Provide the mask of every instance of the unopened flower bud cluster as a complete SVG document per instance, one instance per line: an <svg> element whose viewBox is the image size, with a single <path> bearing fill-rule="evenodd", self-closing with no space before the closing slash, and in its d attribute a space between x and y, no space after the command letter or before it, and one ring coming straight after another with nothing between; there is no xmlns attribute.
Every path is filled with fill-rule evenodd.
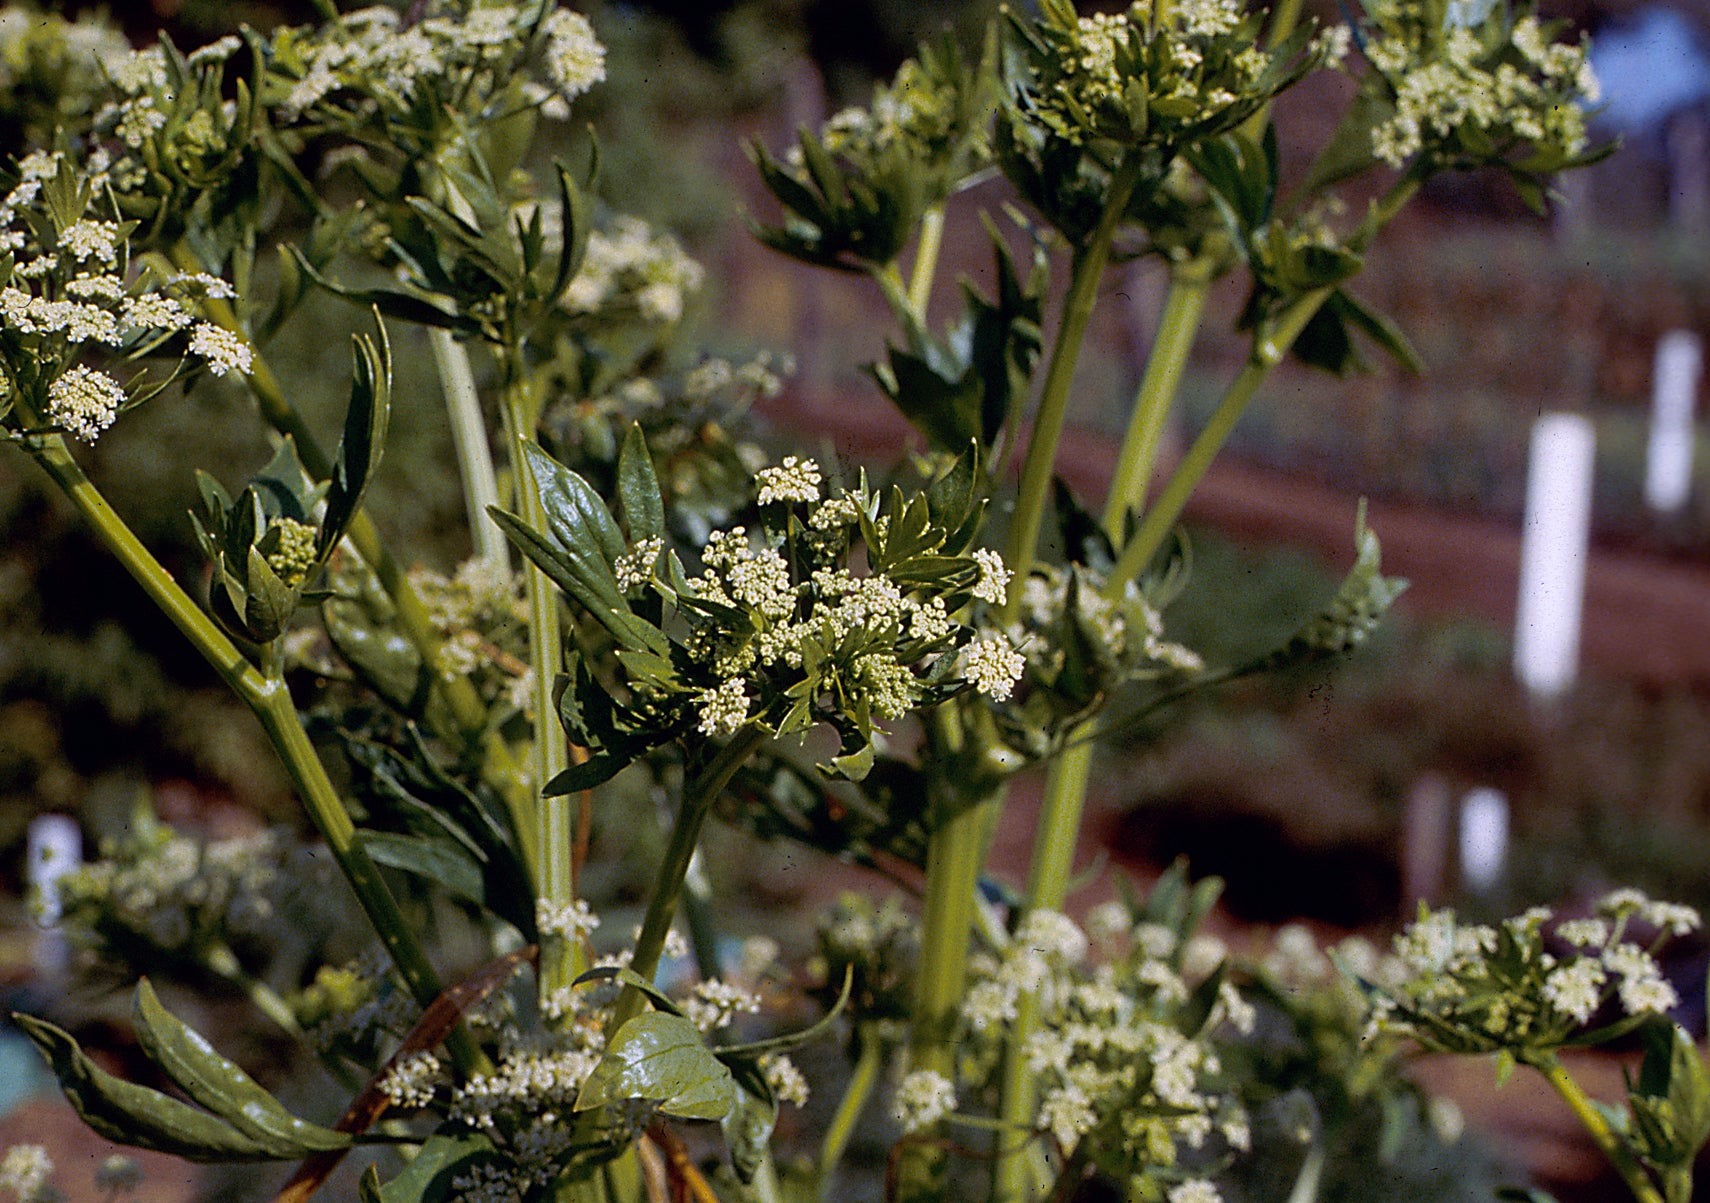
<svg viewBox="0 0 1710 1203"><path fill-rule="evenodd" d="M1553 912L1539 906L1496 927L1460 924L1451 910L1426 911L1396 939L1395 949L1407 976L1380 989L1371 1012L1372 1029L1409 1035L1428 1047L1467 1052L1553 1048L1572 1038L1612 999L1627 1016L1663 1015L1680 1003L1676 990L1663 976L1651 950L1629 938L1635 927L1657 933L1658 940L1696 930L1701 920L1693 908L1654 901L1635 890L1623 888L1601 899L1591 916L1565 920L1549 928Z"/></svg>

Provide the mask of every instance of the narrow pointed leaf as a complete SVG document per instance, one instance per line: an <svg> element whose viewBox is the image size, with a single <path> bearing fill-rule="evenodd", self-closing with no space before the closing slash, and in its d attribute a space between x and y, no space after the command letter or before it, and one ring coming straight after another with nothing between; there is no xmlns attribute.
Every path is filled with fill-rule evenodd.
<svg viewBox="0 0 1710 1203"><path fill-rule="evenodd" d="M144 1052L194 1101L268 1149L270 1156L283 1159L300 1158L310 1153L345 1148L352 1143L351 1135L312 1124L293 1116L234 1062L220 1055L203 1036L188 1027L161 1004L150 982L144 977L136 988L133 1006L136 1034Z"/></svg>
<svg viewBox="0 0 1710 1203"><path fill-rule="evenodd" d="M227 1121L160 1092L117 1077L100 1068L81 1050L74 1038L55 1025L27 1015L14 1014L13 1021L47 1059L69 1102L87 1125L100 1136L128 1146L163 1152L198 1162L257 1161L275 1158L262 1144Z"/></svg>

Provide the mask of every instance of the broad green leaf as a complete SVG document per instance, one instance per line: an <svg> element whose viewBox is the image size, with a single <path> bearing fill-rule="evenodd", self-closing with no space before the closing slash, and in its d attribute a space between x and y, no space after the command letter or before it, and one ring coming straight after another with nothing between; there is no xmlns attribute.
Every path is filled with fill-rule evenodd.
<svg viewBox="0 0 1710 1203"><path fill-rule="evenodd" d="M628 550L621 531L606 505L595 490L577 474L559 464L535 443L525 444L525 456L552 533L567 550L582 549L597 550L608 574L617 559Z"/></svg>
<svg viewBox="0 0 1710 1203"><path fill-rule="evenodd" d="M235 1063L220 1055L203 1036L188 1027L162 1005L146 977L139 982L134 996L133 1011L136 1034L143 1051L193 1100L266 1148L271 1156L283 1159L299 1158L311 1153L348 1148L353 1142L350 1134L311 1124L292 1115Z"/></svg>
<svg viewBox="0 0 1710 1203"><path fill-rule="evenodd" d="M422 713L430 698L432 677L412 643L399 631L374 620L361 603L336 596L323 603L322 616L330 639L342 658L387 701L405 714L416 715Z"/></svg>
<svg viewBox="0 0 1710 1203"><path fill-rule="evenodd" d="M248 550L248 574L244 616L252 638L258 642L268 642L283 632L296 608L297 593L279 578L258 548L252 545Z"/></svg>
<svg viewBox="0 0 1710 1203"><path fill-rule="evenodd" d="M751 1183L767 1157L779 1110L779 1104L763 1072L755 1061L741 1060L730 1064L735 1090L735 1103L720 1122L736 1175L743 1183Z"/></svg>
<svg viewBox="0 0 1710 1203"><path fill-rule="evenodd" d="M650 1010L628 1021L615 1033L604 1056L585 1081L574 1108L577 1112L637 1098L657 1103L663 1114L692 1119L722 1120L737 1103L737 1088L728 1068L707 1047L696 1025L680 1016Z"/></svg>
<svg viewBox="0 0 1710 1203"><path fill-rule="evenodd" d="M82 1120L99 1135L123 1145L168 1153L197 1162L256 1161L278 1159L267 1146L221 1118L152 1089L123 1080L101 1069L81 1050L74 1038L51 1023L27 1015L13 1014L13 1021L46 1057L67 1098Z"/></svg>
<svg viewBox="0 0 1710 1203"><path fill-rule="evenodd" d="M684 1013L677 1003L634 970L626 966L596 966L579 975L571 984L575 987L594 982L611 981L636 989L665 1014L683 1016Z"/></svg>
<svg viewBox="0 0 1710 1203"><path fill-rule="evenodd" d="M494 1157L494 1148L489 1138L482 1135L463 1135L435 1134L425 1141L417 1154L403 1171L380 1188L379 1197L382 1203L444 1203L452 1198L452 1182L459 1175L468 1171L472 1164Z"/></svg>

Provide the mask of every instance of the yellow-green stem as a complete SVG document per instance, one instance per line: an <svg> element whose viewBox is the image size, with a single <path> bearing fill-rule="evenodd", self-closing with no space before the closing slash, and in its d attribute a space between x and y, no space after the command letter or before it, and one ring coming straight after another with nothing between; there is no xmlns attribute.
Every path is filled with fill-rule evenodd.
<svg viewBox="0 0 1710 1203"><path fill-rule="evenodd" d="M629 967L649 982L654 977L684 889L684 884L706 815L733 775L766 738L765 729L752 722L739 729L696 780L687 782L655 881ZM612 1033L641 1011L645 996L634 987L626 987L620 996L607 1029Z"/></svg>
<svg viewBox="0 0 1710 1203"><path fill-rule="evenodd" d="M921 321L925 322L940 250L945 216L943 206L939 205L928 209L922 219L914 262L912 266L907 296L909 307Z"/></svg>
<svg viewBox="0 0 1710 1203"><path fill-rule="evenodd" d="M1138 183L1143 165L1138 155L1132 155L1117 168L1098 226L1075 255L1070 283L1024 459L1004 559L1014 574L1001 618L1005 624L1014 620L1024 587L1033 566L1062 428L1066 417L1075 368L1097 297L1115 233Z"/></svg>
<svg viewBox="0 0 1710 1203"><path fill-rule="evenodd" d="M820 1203L831 1203L838 1168L874 1090L883 1064L886 1042L873 1024L862 1023L857 1026L854 1036L857 1052L856 1063L823 1140L816 1168L816 1195Z"/></svg>
<svg viewBox="0 0 1710 1203"><path fill-rule="evenodd" d="M1066 897L1081 821L1092 759L1092 744L1080 743L1060 755L1048 769L1026 891L1027 909L1061 910ZM1018 1001L1018 1010L1006 1041L998 1118L1017 1133L1032 1130L1037 1108L1037 1086L1024 1051L1028 1036L1038 1028L1039 1016L1036 997L1025 993ZM1038 1151L1032 1143L1001 1142L993 1177L993 1203L1021 1203L1034 1197Z"/></svg>
<svg viewBox="0 0 1710 1203"><path fill-rule="evenodd" d="M1302 295L1281 312L1263 337L1255 355L1241 371L1155 501L1149 506L1138 529L1122 550L1104 588L1108 596L1119 596L1128 581L1140 574L1155 555L1256 392L1305 327L1335 289L1327 286Z"/></svg>
<svg viewBox="0 0 1710 1203"><path fill-rule="evenodd" d="M1107 494L1103 515L1105 530L1119 540L1127 511L1143 505L1170 412L1203 317L1205 303L1216 268L1214 261L1197 258L1174 269L1164 307Z"/></svg>
<svg viewBox="0 0 1710 1203"><path fill-rule="evenodd" d="M1665 1203L1664 1198L1629 1151L1552 1050L1522 1059L1541 1074L1568 1106L1612 1166L1618 1172L1638 1203Z"/></svg>
<svg viewBox="0 0 1710 1203"><path fill-rule="evenodd" d="M429 338L446 405L453 445L458 461L473 546L476 556L509 571L511 563L508 543L489 511L500 502L493 460L466 345L457 341L449 330L430 329Z"/></svg>
<svg viewBox="0 0 1710 1203"><path fill-rule="evenodd" d="M303 1034L294 1012L280 995L245 969L230 946L222 942L212 944L202 950L203 960L209 970L241 991L256 1009L290 1035L300 1038Z"/></svg>
<svg viewBox="0 0 1710 1203"><path fill-rule="evenodd" d="M573 812L569 798L544 796L544 786L570 766L567 734L557 719L552 689L564 666L558 589L532 561L523 570L529 622L529 660L533 677L532 791L537 800L533 824L535 856L531 866L541 896L555 907L569 906L575 901ZM511 355L501 404L509 443L518 512L528 527L543 531L548 528L546 514L527 463L525 447L533 436L536 417L525 368L518 353ZM542 953L541 984L543 992L567 988L586 967L585 951L580 941L558 941Z"/></svg>

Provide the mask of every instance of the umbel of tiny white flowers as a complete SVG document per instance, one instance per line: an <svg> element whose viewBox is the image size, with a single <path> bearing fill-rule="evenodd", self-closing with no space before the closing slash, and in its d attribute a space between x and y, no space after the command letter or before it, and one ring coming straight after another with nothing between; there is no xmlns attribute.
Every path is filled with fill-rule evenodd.
<svg viewBox="0 0 1710 1203"><path fill-rule="evenodd" d="M1000 597L1010 574L994 551L950 554L941 546L948 533L931 529L923 502L906 502L898 492L886 507L863 486L826 498L822 468L811 458L792 456L755 474L762 523L712 532L701 552L702 572L672 583L674 560L657 537L638 538L612 564L616 584L631 595L657 590L670 596L690 623L676 682L637 681L641 696L652 706L673 698L689 705L693 727L706 737L723 738L750 721L763 721L781 733L796 733L821 716L848 723L862 741L873 720L898 719L929 700L940 700L961 681L996 699L1007 697L1022 673L1024 662L1003 634L979 630L951 615L971 598ZM894 563L885 560L893 530L904 530L907 543ZM867 571L851 570L852 550L865 544Z"/></svg>
<svg viewBox="0 0 1710 1203"><path fill-rule="evenodd" d="M1633 925L1647 926L1668 935L1682 935L1701 925L1693 908L1650 900L1636 890L1622 889L1602 898L1593 917L1570 920L1554 927L1555 937L1574 951L1562 955L1545 946L1550 910L1536 907L1495 927L1459 924L1452 911L1422 908L1420 918L1396 938L1395 950L1407 972L1382 986L1369 983L1372 1029L1410 1036L1431 1049L1461 1052L1534 1052L1554 1048L1576 1035L1612 997L1629 1016L1664 1015L1680 1002L1675 989L1662 975L1651 951L1626 938Z"/></svg>
<svg viewBox="0 0 1710 1203"><path fill-rule="evenodd" d="M0 245L11 257L0 268L0 380L5 398L38 407L43 419L92 443L130 402L133 392L148 396L164 385L134 375L130 387L107 369L77 362L94 351L111 359L136 358L175 345L215 375L250 371L251 350L241 338L196 316L195 307L203 297L231 298L231 286L215 277L199 274L165 276L131 269L127 241L129 224L95 215L93 186L66 155L34 154L19 164L19 180L0 202ZM53 218L44 224L42 210Z"/></svg>

